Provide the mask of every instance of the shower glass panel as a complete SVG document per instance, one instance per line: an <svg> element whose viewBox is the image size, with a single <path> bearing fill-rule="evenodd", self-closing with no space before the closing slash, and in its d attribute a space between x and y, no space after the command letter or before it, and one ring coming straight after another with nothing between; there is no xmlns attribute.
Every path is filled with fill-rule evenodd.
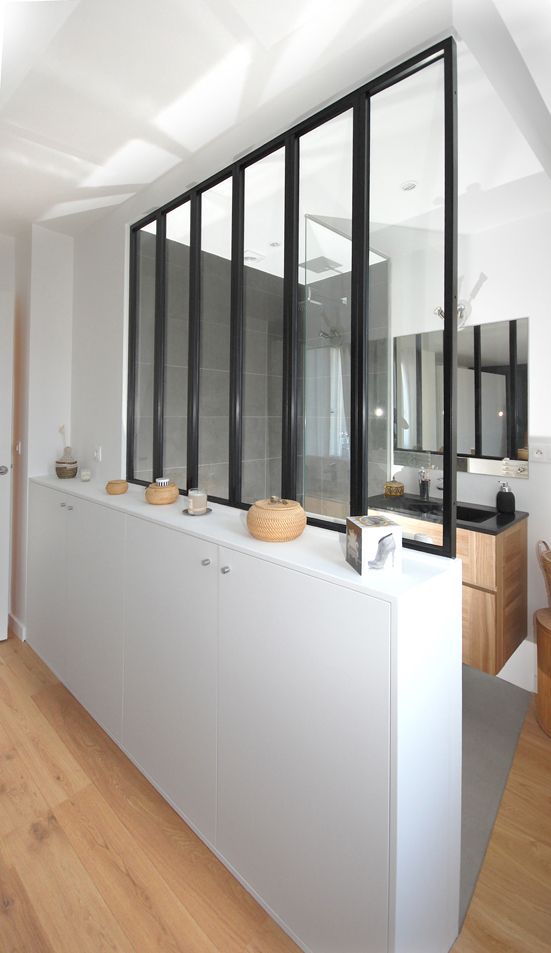
<svg viewBox="0 0 551 953"><path fill-rule="evenodd" d="M190 203L186 202L166 215L166 287L165 291L166 311L166 328L164 374L163 474L171 479L182 489L186 489L187 469L187 409L188 373L189 292L190 232Z"/></svg>
<svg viewBox="0 0 551 953"><path fill-rule="evenodd" d="M201 197L201 281L199 404L199 484L212 496L227 498L229 477L229 408L230 374L231 247L232 205L232 178L226 178L203 193Z"/></svg>
<svg viewBox="0 0 551 953"><path fill-rule="evenodd" d="M139 230L136 234L136 364L134 431L134 479L151 482L153 478L153 435L154 389L155 319L156 230L156 223L151 223Z"/></svg>
<svg viewBox="0 0 551 953"><path fill-rule="evenodd" d="M425 466L438 468L442 458L444 435L441 411L443 384L443 319L437 312L444 304L444 196L445 192L444 61L437 60L372 96L370 115L370 249L385 260L370 267L370 303L368 407L368 499L370 509L388 505L384 495L384 484L392 475L405 484L406 496L401 501L402 508L419 500L418 461L404 465L404 454L393 460L393 446L414 452L423 448L437 452L433 460L428 452ZM438 509L442 501L442 493L437 487L442 474L435 469L431 474L430 499ZM396 371L392 393L391 355L396 349ZM442 543L442 525L431 535L436 543ZM384 286L375 305L372 298L377 284ZM394 341L394 348L388 348L389 339Z"/></svg>
<svg viewBox="0 0 551 953"><path fill-rule="evenodd" d="M299 365L299 441L298 454L299 496L308 514L341 519L350 513L350 480L351 308L352 134L352 111L350 110L300 137L299 233L299 332L302 359Z"/></svg>
<svg viewBox="0 0 551 953"><path fill-rule="evenodd" d="M245 168L244 251L243 306L244 316L243 343L243 411L242 500L247 503L281 493L283 357L284 186L285 182L284 149L280 149Z"/></svg>

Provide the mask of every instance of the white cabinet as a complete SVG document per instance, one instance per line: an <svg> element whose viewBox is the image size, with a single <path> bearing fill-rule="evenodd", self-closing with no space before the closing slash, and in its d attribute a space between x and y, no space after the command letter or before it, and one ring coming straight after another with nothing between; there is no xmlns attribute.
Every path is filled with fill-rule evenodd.
<svg viewBox="0 0 551 953"><path fill-rule="evenodd" d="M29 557L28 593L29 605L27 637L32 647L103 727L117 740L121 737L122 692L124 515L67 494L31 483L30 490Z"/></svg>
<svg viewBox="0 0 551 953"><path fill-rule="evenodd" d="M67 500L66 515L66 630L65 639L66 651L65 680L72 693L115 740L121 740L123 672L123 597L125 521L124 515L74 497Z"/></svg>
<svg viewBox="0 0 551 953"><path fill-rule="evenodd" d="M65 623L66 601L66 516L67 498L64 494L31 482L29 493L28 583L27 608L27 638L31 646L61 680L65 682L66 646L66 628Z"/></svg>
<svg viewBox="0 0 551 953"><path fill-rule="evenodd" d="M123 742L128 753L202 836L213 844L215 833L216 797L217 639L217 546L143 520L129 518L127 530L125 674Z"/></svg>
<svg viewBox="0 0 551 953"><path fill-rule="evenodd" d="M308 947L317 953L387 950L389 881L390 739L390 608L388 603L246 555L221 549L220 565L231 570L220 577L219 790L218 850Z"/></svg>
<svg viewBox="0 0 551 953"><path fill-rule="evenodd" d="M403 574L379 573L371 580L357 580L345 563L337 534L308 529L299 540L276 547L250 540L239 512L216 506L206 521L182 521L181 507L147 507L140 489L108 502L99 488L47 486L32 482L30 493L28 638L34 648L190 824L305 950L321 953L447 953L456 935L459 891L461 713L461 575L454 561L408 553Z"/></svg>

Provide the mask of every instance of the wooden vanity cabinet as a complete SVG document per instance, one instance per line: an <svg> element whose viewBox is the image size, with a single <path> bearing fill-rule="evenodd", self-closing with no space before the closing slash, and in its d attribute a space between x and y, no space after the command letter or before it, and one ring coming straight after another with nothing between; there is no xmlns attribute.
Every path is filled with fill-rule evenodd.
<svg viewBox="0 0 551 953"><path fill-rule="evenodd" d="M522 519L497 534L483 533L458 526L456 541L456 554L462 561L462 622L463 662L492 675L497 674L527 635L527 519ZM391 517L401 524L404 532L409 534L422 533L438 544L442 545L442 525L391 513ZM371 509L369 512L389 516L388 511Z"/></svg>
<svg viewBox="0 0 551 953"><path fill-rule="evenodd" d="M525 518L497 535L484 534L462 529L457 530L457 554L463 561L463 662L491 674L498 673L526 636L527 604L527 522Z"/></svg>

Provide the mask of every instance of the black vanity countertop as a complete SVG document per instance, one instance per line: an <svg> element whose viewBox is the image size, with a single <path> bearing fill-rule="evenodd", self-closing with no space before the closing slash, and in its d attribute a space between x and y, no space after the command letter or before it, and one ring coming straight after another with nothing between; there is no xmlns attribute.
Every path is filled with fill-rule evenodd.
<svg viewBox="0 0 551 953"><path fill-rule="evenodd" d="M514 514L499 514L494 507L471 503L458 502L457 527L492 535L497 535L517 523L527 518L529 513L517 510ZM386 497L382 494L368 498L368 508L389 510L401 515L434 523L442 523L442 500L432 499L423 502L420 497L413 494L405 494L399 497Z"/></svg>

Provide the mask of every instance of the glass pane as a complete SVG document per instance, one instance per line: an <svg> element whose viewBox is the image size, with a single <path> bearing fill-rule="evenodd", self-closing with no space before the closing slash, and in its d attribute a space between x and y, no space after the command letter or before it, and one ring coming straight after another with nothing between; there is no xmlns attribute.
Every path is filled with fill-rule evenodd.
<svg viewBox="0 0 551 953"><path fill-rule="evenodd" d="M350 354L351 334L350 301L351 279L352 167L352 110L347 112L303 136L300 141L299 246L299 332L302 344L302 363L299 382L299 434L303 437L298 449L299 496L306 510L313 515L342 518L349 514L350 462Z"/></svg>
<svg viewBox="0 0 551 953"><path fill-rule="evenodd" d="M163 472L181 488L186 489L187 473L187 407L188 361L189 295L190 214L190 206L188 202L167 214L166 219L166 332L165 363Z"/></svg>
<svg viewBox="0 0 551 953"><path fill-rule="evenodd" d="M152 223L139 230L136 236L137 247L136 292L137 346L136 361L134 446L133 450L135 479L151 482L153 478L153 399L155 319L156 224Z"/></svg>
<svg viewBox="0 0 551 953"><path fill-rule="evenodd" d="M444 88L443 61L436 61L371 98L370 212L370 290L377 288L376 314L370 301L368 415L368 497L370 510L393 508L399 522L401 513L419 521L408 526L408 534L421 533L439 544L442 540L443 363L442 359L444 287ZM385 496L385 484L393 475L405 488L404 496ZM394 375L390 374L391 353L395 355ZM376 254L382 261L372 261Z"/></svg>
<svg viewBox="0 0 551 953"><path fill-rule="evenodd" d="M284 150L282 149L247 168L245 174L244 281L244 350L242 498L244 502L281 494L283 333L284 199Z"/></svg>
<svg viewBox="0 0 551 953"><path fill-rule="evenodd" d="M199 419L199 484L210 495L228 499L229 461L230 324L231 302L231 227L232 183L229 177L202 194L201 203L201 297L200 342Z"/></svg>
<svg viewBox="0 0 551 953"><path fill-rule="evenodd" d="M481 343L481 448L483 456L501 458L510 455L510 441L508 437L510 397L510 367L509 322L499 322L490 324L484 324L480 326Z"/></svg>

